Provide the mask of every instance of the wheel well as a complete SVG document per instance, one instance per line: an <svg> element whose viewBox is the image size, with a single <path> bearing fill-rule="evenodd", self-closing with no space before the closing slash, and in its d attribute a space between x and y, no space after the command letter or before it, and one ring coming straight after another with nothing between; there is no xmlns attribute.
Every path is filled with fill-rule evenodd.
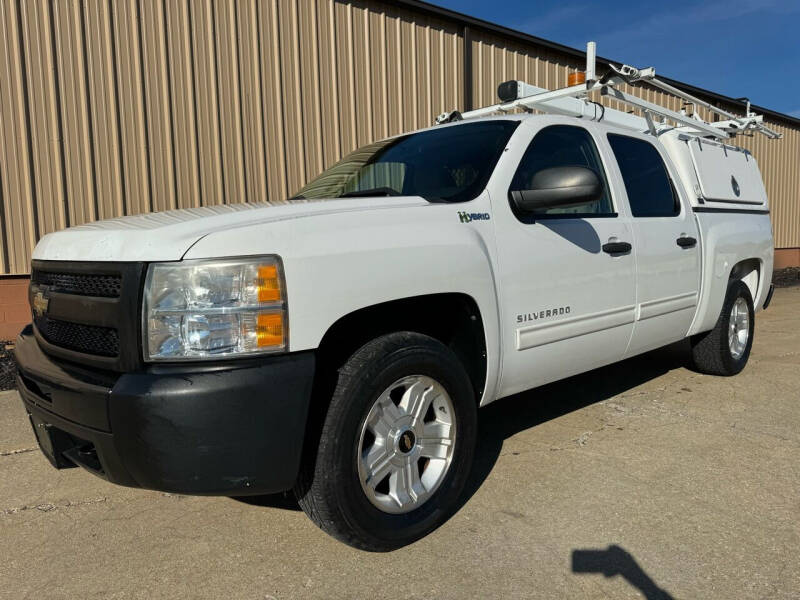
<svg viewBox="0 0 800 600"><path fill-rule="evenodd" d="M374 305L357 310L340 318L326 332L316 351L316 371L303 448L303 461L314 459L325 417L337 380L337 371L355 351L369 341L379 336L398 331L412 331L433 337L452 349L464 366L475 391L477 404L482 394L486 376L486 349L483 323L477 304L469 295L457 293L418 296Z"/></svg>
<svg viewBox="0 0 800 600"><path fill-rule="evenodd" d="M752 258L738 262L732 269L730 275L730 280L742 280L748 287L755 305L760 283L761 263L759 259Z"/></svg>
<svg viewBox="0 0 800 600"><path fill-rule="evenodd" d="M318 371L331 375L362 345L379 336L398 331L412 331L433 337L449 347L460 360L469 376L478 399L482 395L486 374L486 347L483 323L477 304L469 295L457 293L447 293L413 297L379 304L363 308L348 314L334 323L324 335L317 352Z"/></svg>

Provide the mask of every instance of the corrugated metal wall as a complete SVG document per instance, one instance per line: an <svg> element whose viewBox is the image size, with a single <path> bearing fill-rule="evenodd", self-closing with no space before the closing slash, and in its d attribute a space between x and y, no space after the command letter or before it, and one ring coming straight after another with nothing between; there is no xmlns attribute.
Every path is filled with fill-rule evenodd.
<svg viewBox="0 0 800 600"><path fill-rule="evenodd" d="M463 27L445 18L431 17L389 3L327 0L0 0L0 273L27 273L34 242L47 232L101 218L175 208L284 198L350 150L379 138L431 124L437 113L464 106L465 50ZM494 103L497 83L516 76L550 89L566 84L567 73L578 66L554 52L471 31L473 105ZM795 165L800 161L800 130L777 126L787 137L778 143L746 140L760 162L773 203L777 246L800 246L800 183Z"/></svg>

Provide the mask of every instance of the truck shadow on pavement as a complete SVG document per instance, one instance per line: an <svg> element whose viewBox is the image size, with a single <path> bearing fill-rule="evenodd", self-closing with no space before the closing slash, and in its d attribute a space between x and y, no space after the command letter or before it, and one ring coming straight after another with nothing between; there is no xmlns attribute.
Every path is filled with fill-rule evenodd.
<svg viewBox="0 0 800 600"><path fill-rule="evenodd" d="M638 589L647 600L673 600L673 596L657 585L647 573L641 568L632 555L618 545L611 545L606 549L588 549L572 550L572 572L576 574L601 574L606 578L621 576L631 585Z"/></svg>
<svg viewBox="0 0 800 600"><path fill-rule="evenodd" d="M575 376L503 399L479 410L479 432L473 467L456 512L474 495L491 472L501 453L504 441L519 432L572 412L613 397L677 368L688 367L690 363L690 350L686 340L630 359ZM270 495L237 497L232 499L251 505L295 511L302 510L290 492Z"/></svg>
<svg viewBox="0 0 800 600"><path fill-rule="evenodd" d="M517 394L491 404L479 410L479 432L473 468L461 501L459 510L481 486L494 467L502 451L504 441L517 433L623 393L678 368L689 367L691 353L688 341L684 340L639 356Z"/></svg>

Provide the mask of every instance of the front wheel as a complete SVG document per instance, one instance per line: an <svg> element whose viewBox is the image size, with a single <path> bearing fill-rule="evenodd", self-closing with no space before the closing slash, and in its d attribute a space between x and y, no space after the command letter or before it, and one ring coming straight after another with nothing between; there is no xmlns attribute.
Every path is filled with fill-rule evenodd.
<svg viewBox="0 0 800 600"><path fill-rule="evenodd" d="M739 373L747 363L752 346L754 330L754 310L752 298L748 286L740 280L730 282L721 313L715 326L711 331L692 337L692 355L696 369L701 372L715 375L730 376Z"/></svg>
<svg viewBox="0 0 800 600"><path fill-rule="evenodd" d="M327 533L352 546L371 551L388 551L408 544L429 533L448 518L456 506L470 470L476 438L476 401L469 378L454 353L435 339L413 332L399 332L377 338L356 351L339 371L338 381L324 422L316 455L306 457L295 491L299 503L308 516Z"/></svg>

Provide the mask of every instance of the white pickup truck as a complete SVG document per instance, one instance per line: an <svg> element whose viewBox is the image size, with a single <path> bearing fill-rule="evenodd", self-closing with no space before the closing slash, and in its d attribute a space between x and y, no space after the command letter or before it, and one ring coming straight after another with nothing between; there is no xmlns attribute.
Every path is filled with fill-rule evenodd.
<svg viewBox="0 0 800 600"><path fill-rule="evenodd" d="M442 523L456 506L472 464L480 405L689 337L698 370L715 375L735 375L746 365L753 340L755 314L770 302L773 244L767 199L756 162L749 153L686 125L633 128L614 124L612 119L553 115L505 114L458 121L372 143L349 155L283 203L208 207L122 218L77 227L45 236L35 248L30 293L33 322L18 339L19 389L44 453L57 468L79 465L114 483L186 494L245 495L293 490L302 508L322 529L347 543L369 550L389 550L416 540Z"/></svg>

